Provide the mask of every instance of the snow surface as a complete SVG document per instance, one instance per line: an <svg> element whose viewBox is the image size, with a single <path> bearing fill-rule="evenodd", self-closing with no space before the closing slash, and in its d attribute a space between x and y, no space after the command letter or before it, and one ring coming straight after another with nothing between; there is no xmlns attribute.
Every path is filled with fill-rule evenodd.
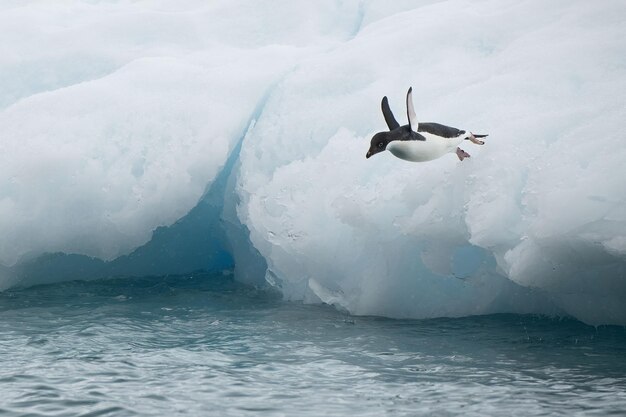
<svg viewBox="0 0 626 417"><path fill-rule="evenodd" d="M396 1L214 1L181 1L43 2L2 2L0 10L0 264L0 288L59 280L129 274L185 273L196 269L221 269L235 264L236 278L257 285L268 283L279 289L287 299L329 303L353 313L418 318L506 312L569 314L591 324L626 324L626 134L622 126L626 113L626 7L624 1ZM424 164L407 163L386 152L365 160L371 136L386 127L378 106L386 94L399 122L405 120L404 93L412 85L418 118L490 135L485 146L462 145L473 157L460 163L453 154Z"/></svg>

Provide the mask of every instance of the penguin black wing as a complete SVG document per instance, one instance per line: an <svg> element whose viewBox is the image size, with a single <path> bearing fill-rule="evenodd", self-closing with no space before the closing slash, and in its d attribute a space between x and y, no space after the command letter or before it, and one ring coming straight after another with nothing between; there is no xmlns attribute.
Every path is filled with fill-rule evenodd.
<svg viewBox="0 0 626 417"><path fill-rule="evenodd" d="M393 114L390 108L387 97L385 96L382 100L381 105L382 111L387 125L390 131L400 127L399 123L398 123Z"/></svg>
<svg viewBox="0 0 626 417"><path fill-rule="evenodd" d="M447 138L454 138L466 133L464 130L460 130L456 128L447 126L441 124L430 122L419 123L419 127L418 131L423 132L429 133L440 137Z"/></svg>

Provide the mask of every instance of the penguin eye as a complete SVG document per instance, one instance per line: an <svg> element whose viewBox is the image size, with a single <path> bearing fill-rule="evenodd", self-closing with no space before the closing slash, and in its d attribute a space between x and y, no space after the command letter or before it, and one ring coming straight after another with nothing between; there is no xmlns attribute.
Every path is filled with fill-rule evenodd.
<svg viewBox="0 0 626 417"><path fill-rule="evenodd" d="M377 148L383 148L384 144L383 142L379 142L377 146L379 147Z"/></svg>

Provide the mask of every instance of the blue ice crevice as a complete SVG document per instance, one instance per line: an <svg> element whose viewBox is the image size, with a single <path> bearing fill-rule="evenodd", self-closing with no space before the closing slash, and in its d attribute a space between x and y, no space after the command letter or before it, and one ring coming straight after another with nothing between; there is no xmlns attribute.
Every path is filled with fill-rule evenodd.
<svg viewBox="0 0 626 417"><path fill-rule="evenodd" d="M233 251L249 263L237 267L240 280L252 282L261 270L261 277L265 272L264 260L250 244L248 230L238 219L236 213L237 198L234 191L239 164L238 159L246 133L259 117L270 93L271 87L260 101L246 124L246 131L242 133L224 164L195 207L172 225L155 229L150 240L130 253L109 261L79 254L57 253L46 253L18 263L12 267L0 266L0 275L6 278L4 288L14 286L24 287L63 281L100 279L112 277L135 276L158 276L184 274L198 271L217 272L235 269Z"/></svg>

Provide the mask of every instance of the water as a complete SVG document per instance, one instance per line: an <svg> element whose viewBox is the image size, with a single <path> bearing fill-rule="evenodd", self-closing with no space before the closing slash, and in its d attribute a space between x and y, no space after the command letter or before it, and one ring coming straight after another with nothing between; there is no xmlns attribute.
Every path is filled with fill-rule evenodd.
<svg viewBox="0 0 626 417"><path fill-rule="evenodd" d="M352 317L328 307L284 302L279 297L238 285L227 276L199 276L71 282L0 292L0 416L189 416L382 415L624 415L626 411L626 330L621 327L589 327L575 321L511 315L429 320L394 320L371 317Z"/></svg>

